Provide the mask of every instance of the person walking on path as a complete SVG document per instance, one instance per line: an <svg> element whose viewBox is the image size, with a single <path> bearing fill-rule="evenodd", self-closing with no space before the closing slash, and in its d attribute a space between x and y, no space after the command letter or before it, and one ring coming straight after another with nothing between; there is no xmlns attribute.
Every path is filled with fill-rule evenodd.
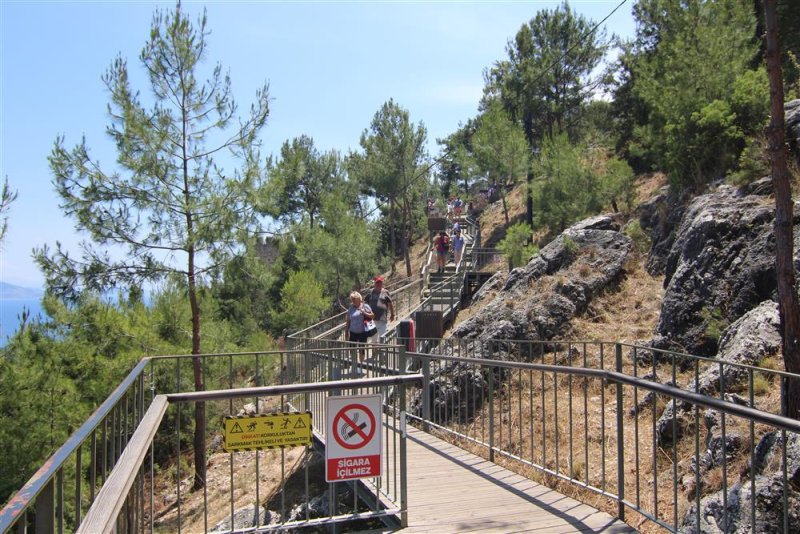
<svg viewBox="0 0 800 534"><path fill-rule="evenodd" d="M395 321L395 312L390 292L383 287L384 278L377 275L374 279L374 285L372 290L366 295L364 300L365 304L369 306L373 312L377 330L377 334L369 338L370 343L376 343L382 341L385 335L387 328L387 315L389 321Z"/></svg>
<svg viewBox="0 0 800 534"><path fill-rule="evenodd" d="M361 294L357 290L350 293L351 306L347 310L346 324L348 331L348 340L352 342L366 343L367 337L365 327L365 322L369 320L373 319L374 315L370 307L363 302Z"/></svg>
<svg viewBox="0 0 800 534"><path fill-rule="evenodd" d="M454 253L454 260L457 270L460 264L465 244L465 239L461 233L460 229L455 229L452 239L452 245Z"/></svg>
<svg viewBox="0 0 800 534"><path fill-rule="evenodd" d="M450 241L446 231L442 230L434 239L434 246L436 251L437 263L437 273L443 273L446 264L450 246Z"/></svg>

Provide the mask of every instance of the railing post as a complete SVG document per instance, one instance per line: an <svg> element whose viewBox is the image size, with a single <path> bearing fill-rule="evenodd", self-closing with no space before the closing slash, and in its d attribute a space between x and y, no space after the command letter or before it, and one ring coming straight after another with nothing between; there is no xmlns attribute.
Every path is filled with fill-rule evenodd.
<svg viewBox="0 0 800 534"><path fill-rule="evenodd" d="M407 408L405 383L401 383L399 388L400 400L400 423L402 431L400 441L400 487L401 527L404 528L408 527L408 509L407 486L407 449L406 412ZM400 346L400 360L402 365L401 369L406 369L406 355L405 346Z"/></svg>
<svg viewBox="0 0 800 534"><path fill-rule="evenodd" d="M310 361L313 361L314 357L311 353L302 353L299 357L303 359L304 377L304 383L309 384L311 381L311 366ZM311 410L311 393L307 391L304 395L305 410Z"/></svg>
<svg viewBox="0 0 800 534"><path fill-rule="evenodd" d="M617 491L618 497L618 518L623 521L625 509L624 502L625 493L624 458L624 416L623 395L622 384L617 382L616 389L617 441L617 483L618 487ZM615 371L622 374L622 345L618 343L615 346Z"/></svg>
<svg viewBox="0 0 800 534"><path fill-rule="evenodd" d="M490 366L488 370L488 389L489 417L489 461L494 462L495 435L494 396L494 375L493 368ZM489 360L492 356L492 350L491 339L489 342Z"/></svg>
<svg viewBox="0 0 800 534"><path fill-rule="evenodd" d="M55 479L51 478L36 499L35 532L55 532Z"/></svg>
<svg viewBox="0 0 800 534"><path fill-rule="evenodd" d="M423 377L422 396L422 402L423 430L427 432L429 431L429 422L431 418L431 387L430 376L431 372L430 367L431 363L430 358L420 357L421 369Z"/></svg>

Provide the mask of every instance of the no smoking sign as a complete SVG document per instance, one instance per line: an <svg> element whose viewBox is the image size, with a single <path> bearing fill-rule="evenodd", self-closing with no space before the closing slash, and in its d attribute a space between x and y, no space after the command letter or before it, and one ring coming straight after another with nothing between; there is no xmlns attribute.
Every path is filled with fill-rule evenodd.
<svg viewBox="0 0 800 534"><path fill-rule="evenodd" d="M381 417L382 395L361 395L363 396L328 397L326 407L326 481L329 482L381 476Z"/></svg>

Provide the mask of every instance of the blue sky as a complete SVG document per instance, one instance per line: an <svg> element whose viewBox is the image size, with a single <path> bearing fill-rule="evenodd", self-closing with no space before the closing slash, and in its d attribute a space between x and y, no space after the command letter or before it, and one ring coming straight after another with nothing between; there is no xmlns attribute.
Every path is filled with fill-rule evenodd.
<svg viewBox="0 0 800 534"><path fill-rule="evenodd" d="M391 97L410 112L412 121L426 124L431 155L438 151L435 140L449 134L476 113L483 83L482 71L506 55L506 42L541 9L553 9L559 1L436 2L410 1L357 2L276 2L252 0L224 2L182 2L194 21L206 6L210 31L209 66L219 61L229 71L240 109L247 109L257 89L267 80L272 101L269 122L261 134L264 154L276 154L283 141L303 134L312 136L318 149L357 150L358 138L380 106ZM154 8L173 9L174 2L118 1L0 1L0 179L6 177L20 196L10 209L8 234L0 249L0 281L28 287L40 287L44 279L30 256L33 247L60 242L75 254L81 238L59 208L47 162L55 137L65 135L67 146L73 146L85 134L93 158L109 166L116 155L105 133L108 95L100 78L117 54L127 58L134 86L148 92L137 57L147 38ZM597 23L602 20L621 0L571 1L571 7ZM607 32L632 36L631 0L606 21Z"/></svg>

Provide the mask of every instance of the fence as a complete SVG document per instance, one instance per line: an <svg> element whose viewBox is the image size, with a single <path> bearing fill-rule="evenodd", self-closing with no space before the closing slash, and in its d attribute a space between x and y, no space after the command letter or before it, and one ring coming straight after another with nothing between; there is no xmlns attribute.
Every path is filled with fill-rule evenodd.
<svg viewBox="0 0 800 534"><path fill-rule="evenodd" d="M423 427L477 453L567 493L581 491L605 497L605 509L623 519L627 510L635 513L628 522L637 527L647 520L675 533L678 529L734 531L733 525L757 533L774 521L781 532L794 532L798 527L800 507L790 485L788 449L800 446L800 422L780 416L782 384L793 376L783 372L612 343L534 343L525 341L451 342L427 339L435 354L409 354L424 375L423 388L411 394L410 415ZM779 500L771 517L757 509L756 487L764 477L782 489ZM708 519L701 506L703 498L718 500L717 519ZM772 462L772 476L763 466ZM758 386L760 381L771 383L771 387Z"/></svg>
<svg viewBox="0 0 800 534"><path fill-rule="evenodd" d="M600 505L638 527L646 520L671 531L705 525L710 520L701 510L702 499L718 490L718 526L747 522L744 528L759 533L762 511L742 493L754 494L762 477L769 476L779 486L788 489L796 455L786 454L790 443L799 443L800 422L780 417L781 385L794 377L784 372L613 343L535 343L527 341L475 341L428 339L418 341L432 352L404 354L402 347L383 345L366 350L336 341L316 340L302 350L255 353L208 355L201 358L209 389L227 389L232 396L254 399L257 411L285 408L321 413L324 402L321 392L286 389L265 404L265 390L236 389L266 383L329 383L329 388L365 392L363 382L340 382L371 376L391 380L409 368L420 369L422 383L409 392L409 416L421 427L565 492L587 492L601 496ZM144 359L110 397L0 513L0 530L69 531L81 524L104 487L112 482L112 471L134 441L134 431L159 395L192 391L190 355ZM120 506L126 527L152 520L152 476L137 470L128 502ZM178 405L165 413L174 437L159 441L179 457L189 420ZM796 500L788 491L781 493L776 527L787 533L796 527ZM392 428L403 410L397 385L380 389L388 405L386 428ZM374 482L376 494L395 496L402 493L400 481L387 473L388 479ZM227 406L209 401L209 421L223 414L235 414L242 406L228 399ZM173 398L188 401L210 393L193 393ZM256 482L253 504L261 501L264 494ZM380 507L386 515L402 508L402 504ZM179 462L175 467L175 480L184 480ZM197 529L208 529L209 520L204 516ZM201 509L207 509L209 499L204 490ZM738 499L739 512L734 509L728 497ZM387 442L398 434L388 429ZM260 480L257 454L255 480ZM226 491L238 491L231 481ZM192 516L179 508L177 516ZM772 476L764 468L771 463Z"/></svg>
<svg viewBox="0 0 800 534"><path fill-rule="evenodd" d="M384 419L386 468L379 480L370 482L375 508L371 511L357 511L357 498L353 492L353 508L340 514L333 514L316 522L336 522L397 514L404 510L401 500L403 486L400 437L397 427L404 411L405 396L401 384L420 377L365 379L342 382L336 378L349 378L345 370L358 365L358 351L349 346L332 347L290 351L203 355L201 360L208 391L194 393L190 372L193 355L168 356L143 359L95 413L42 467L0 513L0 532L16 531L59 532L76 530L88 520L87 514L103 493L123 496L124 500L100 507L115 517L120 514L119 531L151 530L158 499L154 499L154 476L162 457L180 458L190 442L191 417L183 413L182 403L216 400L208 405L207 420L214 421L223 415L235 415L244 406L233 399L251 398L260 412L288 409L313 412L315 421L321 421L324 410L324 392L381 392L389 406ZM181 509L187 476L178 460L171 468L178 483L174 503L177 515L166 529L178 531L188 515ZM404 367L402 349L385 347L380 365L385 369ZM297 370L318 385L263 387L263 383L286 383ZM260 487L259 458L263 453L253 453L255 463L254 486L248 490L257 504L265 494ZM202 489L200 529L209 530L209 495L207 485ZM233 482L234 462L231 455L230 510L232 516L235 487ZM86 532L102 531L95 529L94 522L84 528ZM316 433L323 442L325 438L321 424ZM286 469L281 469L281 486L285 481ZM126 472L121 483L118 466ZM314 363L324 361L326 372ZM162 430L154 433L163 417ZM315 523L307 518L299 523ZM281 502L281 517L286 513Z"/></svg>

